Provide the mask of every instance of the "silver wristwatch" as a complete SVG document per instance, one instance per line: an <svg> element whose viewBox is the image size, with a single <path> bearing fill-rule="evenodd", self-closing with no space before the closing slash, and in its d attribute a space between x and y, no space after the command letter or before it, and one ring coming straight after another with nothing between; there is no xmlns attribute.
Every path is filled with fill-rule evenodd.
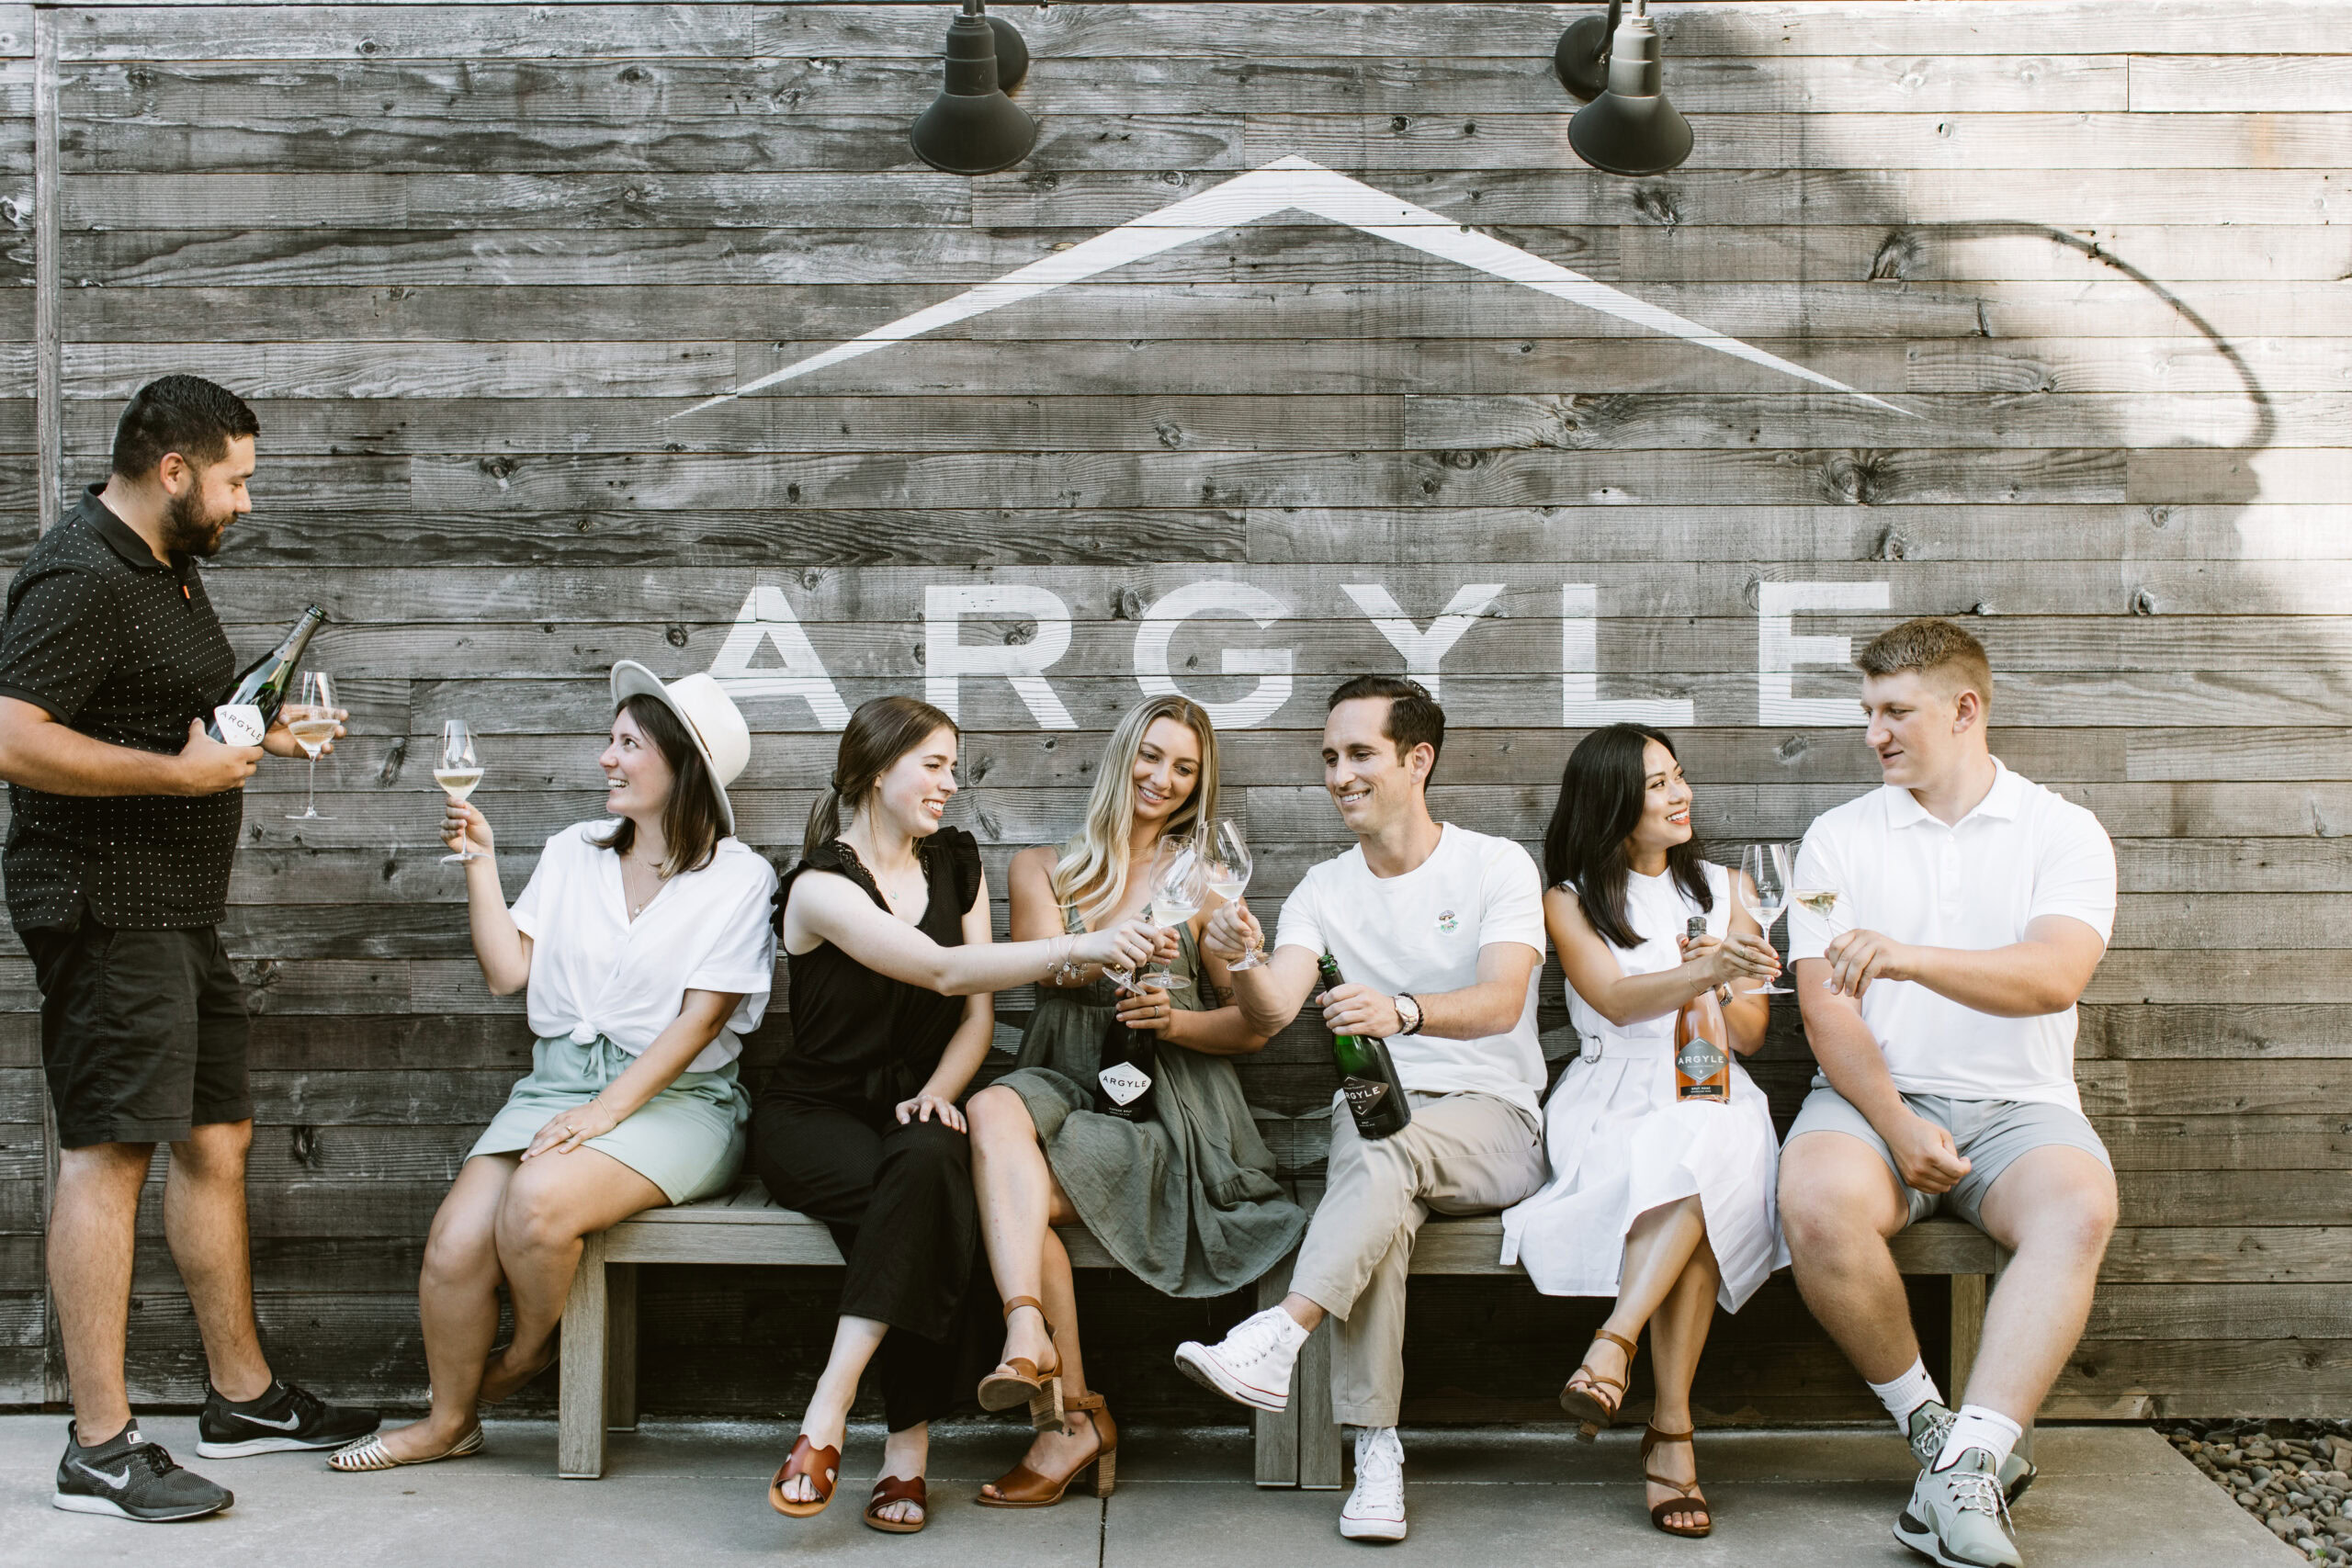
<svg viewBox="0 0 2352 1568"><path fill-rule="evenodd" d="M1400 1020L1400 1035L1412 1035L1420 1032L1424 1022L1422 1010L1417 999L1410 995L1400 993L1395 999L1395 1006Z"/></svg>

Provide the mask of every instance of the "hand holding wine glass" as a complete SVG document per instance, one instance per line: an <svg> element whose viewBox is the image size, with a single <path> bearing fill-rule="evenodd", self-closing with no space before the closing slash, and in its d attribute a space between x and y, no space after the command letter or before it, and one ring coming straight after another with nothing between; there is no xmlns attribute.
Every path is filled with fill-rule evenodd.
<svg viewBox="0 0 2352 1568"><path fill-rule="evenodd" d="M1207 863L1208 886L1226 906L1238 902L1253 875L1253 859L1240 824L1232 818L1219 820L1215 826L1212 852ZM1264 959L1254 933L1240 954L1227 964L1229 971L1239 971L1258 967Z"/></svg>
<svg viewBox="0 0 2352 1568"><path fill-rule="evenodd" d="M1788 846L1780 842L1750 845L1744 853L1742 869L1745 880L1736 883L1739 902L1758 920L1764 943L1769 946L1772 926L1785 910L1789 904L1790 854ZM1769 983L1747 993L1762 995L1793 995L1792 988Z"/></svg>
<svg viewBox="0 0 2352 1568"><path fill-rule="evenodd" d="M485 773L480 761L472 734L465 720L453 718L446 721L442 748L433 773L436 783L446 791L454 808L444 819L457 829L450 838L458 852L442 858L443 863L463 863L483 857L471 848L470 827L479 822L484 829L483 842L488 843L487 826L480 812L464 806ZM457 826L461 817L465 825Z"/></svg>

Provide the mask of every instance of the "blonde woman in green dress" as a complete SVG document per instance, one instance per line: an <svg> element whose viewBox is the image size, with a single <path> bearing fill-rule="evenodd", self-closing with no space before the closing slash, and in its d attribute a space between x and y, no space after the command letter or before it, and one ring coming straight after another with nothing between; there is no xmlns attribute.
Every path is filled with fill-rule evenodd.
<svg viewBox="0 0 2352 1568"><path fill-rule="evenodd" d="M1064 1420L1037 1433L1021 1464L978 1494L981 1505L1002 1507L1049 1506L1091 1465L1098 1496L1112 1490L1117 1429L1099 1395L1089 1392L1080 1351L1071 1266L1054 1227L1083 1224L1127 1270L1171 1297L1225 1296L1250 1283L1295 1247L1306 1217L1277 1187L1274 1163L1244 1100L1232 1061L1265 1044L1231 1002L1226 966L1197 945L1206 908L1175 931L1170 970L1184 986L1125 992L1094 967L1068 969L1042 983L1015 1069L967 1104L983 1239L1006 1315L1005 1361L990 1380L1059 1380ZM1024 850L1011 864L1011 938L1021 941L1109 927L1143 910L1156 844L1216 819L1217 768L1216 731L1198 704L1168 694L1131 709L1111 737L1080 831L1066 844ZM1129 1121L1097 1111L1101 1043L1114 1017L1129 1027L1159 1034L1155 1111L1148 1120Z"/></svg>

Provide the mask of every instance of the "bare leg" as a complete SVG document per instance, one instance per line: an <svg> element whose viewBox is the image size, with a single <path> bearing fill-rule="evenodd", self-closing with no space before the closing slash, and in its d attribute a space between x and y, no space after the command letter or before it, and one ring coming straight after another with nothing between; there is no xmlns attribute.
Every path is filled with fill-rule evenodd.
<svg viewBox="0 0 2352 1568"><path fill-rule="evenodd" d="M2023 1427L2030 1424L2084 1329L2107 1243L2118 1219L2114 1175L2090 1153L2054 1145L2034 1149L2012 1163L1992 1185L1981 1207L1985 1230L2015 1254L1988 1303L1982 1346L1963 1398L2005 1415Z"/></svg>
<svg viewBox="0 0 2352 1568"><path fill-rule="evenodd" d="M1067 1393L1086 1393L1077 1322L1073 1276L1067 1251L1052 1226L1077 1224L1079 1217L1046 1162L1025 1102L1012 1090L991 1088L972 1098L967 1108L983 1235L1001 1299L1034 1296L1046 1302L1045 1319L1053 1325L1052 1352ZM1069 1412L1061 1427L1037 1434L1022 1461L1041 1474L1060 1474L1092 1453L1096 1444L1091 1414ZM1023 1310L1009 1317L1004 1355L1043 1363L1047 1342L1039 1314ZM983 1487L983 1495L996 1494L992 1483Z"/></svg>
<svg viewBox="0 0 2352 1568"><path fill-rule="evenodd" d="M95 1445L114 1437L130 1419L125 1383L127 1332L138 1203L154 1145L144 1144L103 1144L62 1150L50 1219L47 1252L48 1277L60 1323L79 1441Z"/></svg>
<svg viewBox="0 0 2352 1568"><path fill-rule="evenodd" d="M1703 1235L1652 1319L1651 1356L1657 1391L1651 1424L1664 1432L1688 1431L1693 1427L1689 1395L1714 1311L1720 1271L1711 1247ZM1696 1482L1695 1450L1684 1444L1667 1443L1654 1450L1649 1465L1659 1473L1682 1483ZM1667 1523L1690 1529L1701 1522L1698 1511L1668 1513ZM1646 1497L1651 1506L1672 1499L1672 1491L1652 1484Z"/></svg>
<svg viewBox="0 0 2352 1568"><path fill-rule="evenodd" d="M485 1364L496 1335L501 1274L496 1247L496 1216L519 1158L513 1155L488 1155L468 1159L433 1221L419 1282L420 1311L433 1402L424 1420L380 1434L383 1444L397 1459L418 1460L447 1451L474 1426Z"/></svg>
<svg viewBox="0 0 2352 1568"><path fill-rule="evenodd" d="M667 1204L665 1194L647 1178L599 1151L583 1147L521 1161L506 1186L495 1220L495 1242L500 1269L507 1283L513 1308L514 1337L504 1353L485 1371L481 1397L492 1402L507 1397L545 1367L552 1353L550 1340L559 1324L582 1253L584 1235L602 1231L637 1213Z"/></svg>
<svg viewBox="0 0 2352 1568"><path fill-rule="evenodd" d="M244 1172L254 1125L247 1121L195 1125L187 1140L174 1144L165 1184L164 1218L168 1246L187 1290L206 1352L211 1386L231 1401L258 1398L271 1387L272 1372L260 1346L253 1303Z"/></svg>
<svg viewBox="0 0 2352 1568"><path fill-rule="evenodd" d="M1798 1286L1805 1303L1867 1382L1887 1383L1905 1372L1920 1357L1905 1295L1887 1243L1907 1220L1907 1204L1893 1172L1871 1146L1841 1132L1818 1132L1793 1138L1781 1152L1779 1206Z"/></svg>
<svg viewBox="0 0 2352 1568"><path fill-rule="evenodd" d="M876 1319L844 1315L838 1320L835 1337L827 1361L805 1413L800 1430L815 1447L840 1449L844 1439L847 1416L854 1400L861 1376L888 1331L888 1325ZM815 1478L798 1475L786 1482L782 1490L786 1501L812 1502L817 1495Z"/></svg>
<svg viewBox="0 0 2352 1568"><path fill-rule="evenodd" d="M1009 1302L1023 1295L1042 1299L1046 1237L1057 1206L1069 1207L1042 1153L1034 1122L1017 1092L992 1087L972 1097L967 1105L974 1179L983 1239L1001 1299ZM1008 1315L1004 1360L1022 1358L1041 1368L1053 1359L1043 1314L1017 1309Z"/></svg>
<svg viewBox="0 0 2352 1568"><path fill-rule="evenodd" d="M1073 1273L1066 1248L1057 1233L1047 1230L1041 1273L1042 1295L1055 1327L1054 1341L1066 1396L1087 1393L1077 1321ZM1041 1475L1061 1475L1085 1464L1098 1451L1100 1444L1091 1412L1068 1410L1061 1427L1036 1433L1021 1463ZM999 1495L998 1484L989 1482L981 1487L983 1496ZM1077 1223L1074 1213L1068 1219L1057 1218L1057 1224ZM1057 1208L1067 1204L1057 1187Z"/></svg>
<svg viewBox="0 0 2352 1568"><path fill-rule="evenodd" d="M1603 1328L1634 1342L1687 1271L1687 1266L1705 1242L1703 1212L1698 1196L1692 1195L1637 1214L1626 1236L1621 1270L1620 1294ZM1630 1355L1608 1340L1596 1339L1585 1359L1594 1377L1630 1382ZM1581 1369L1569 1380L1571 1386L1589 1387L1592 1384ZM1604 1402L1611 1391L1602 1390Z"/></svg>

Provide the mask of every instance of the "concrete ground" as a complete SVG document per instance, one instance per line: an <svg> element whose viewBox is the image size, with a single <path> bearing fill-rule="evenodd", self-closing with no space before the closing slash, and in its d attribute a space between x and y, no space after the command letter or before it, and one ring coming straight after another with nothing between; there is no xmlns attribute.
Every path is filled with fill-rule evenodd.
<svg viewBox="0 0 2352 1568"><path fill-rule="evenodd" d="M1914 1472L1891 1432L1702 1434L1700 1461L1716 1512L1716 1533L1705 1541L1668 1540L1647 1526L1631 1432L1581 1446L1566 1435L1467 1431L1406 1433L1411 1539L1387 1550L1348 1543L1334 1529L1341 1493L1259 1490L1250 1483L1250 1450L1238 1432L1133 1432L1122 1450L1117 1492L1105 1503L1075 1495L1055 1508L1010 1514L973 1506L974 1489L1017 1457L1018 1432L966 1427L934 1445L932 1527L917 1537L889 1537L863 1528L858 1515L878 1456L879 1432L854 1432L840 1493L823 1517L798 1522L772 1513L763 1488L787 1445L781 1425L664 1424L614 1437L605 1480L557 1480L551 1424L493 1421L483 1456L364 1477L334 1474L316 1455L281 1455L197 1465L239 1495L232 1511L192 1525L146 1526L61 1513L47 1506L64 1418L0 1417L0 1566L285 1564L585 1567L772 1562L781 1556L977 1568L1119 1568L1166 1563L1195 1568L1320 1568L1385 1551L1385 1562L1831 1568L1921 1563L1888 1535ZM2302 1562L2147 1428L2046 1427L2038 1438L2043 1477L2017 1510L2027 1562L2065 1568L2167 1564L2256 1568ZM154 1417L142 1427L185 1461L195 1460L192 1417Z"/></svg>

